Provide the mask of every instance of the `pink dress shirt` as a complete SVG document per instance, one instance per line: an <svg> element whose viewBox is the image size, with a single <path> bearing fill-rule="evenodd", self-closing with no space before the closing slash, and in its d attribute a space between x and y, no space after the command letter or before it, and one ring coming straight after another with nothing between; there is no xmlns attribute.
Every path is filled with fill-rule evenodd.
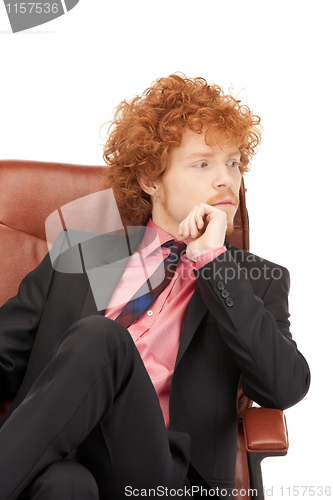
<svg viewBox="0 0 333 500"><path fill-rule="evenodd" d="M196 262L189 260L185 253L179 261L175 273L171 281L144 313L134 322L129 326L128 330L134 341L157 393L164 418L166 427L169 428L169 398L171 382L184 321L188 305L196 285L196 281L193 270L198 269L225 251L225 246L219 249L199 256ZM160 246L174 238L150 220L146 226L156 231L147 230L139 248L132 256L120 281L109 303L105 316L115 320L125 305L140 287L155 270L161 261L165 259L171 250ZM189 240L182 240L187 243Z"/></svg>

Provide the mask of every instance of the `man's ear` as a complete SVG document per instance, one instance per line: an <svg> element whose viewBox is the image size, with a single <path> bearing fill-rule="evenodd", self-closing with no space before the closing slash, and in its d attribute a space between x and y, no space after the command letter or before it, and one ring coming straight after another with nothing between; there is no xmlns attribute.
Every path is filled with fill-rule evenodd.
<svg viewBox="0 0 333 500"><path fill-rule="evenodd" d="M154 182L149 179L145 178L142 178L137 180L142 190L148 194L153 197L157 195L156 194L158 187L157 182Z"/></svg>

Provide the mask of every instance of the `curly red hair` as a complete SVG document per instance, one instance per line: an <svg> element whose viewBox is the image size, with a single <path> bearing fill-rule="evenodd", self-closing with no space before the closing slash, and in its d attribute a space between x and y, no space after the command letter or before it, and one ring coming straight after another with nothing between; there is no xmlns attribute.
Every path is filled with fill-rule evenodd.
<svg viewBox="0 0 333 500"><path fill-rule="evenodd" d="M189 79L182 75L173 74L168 77L159 79L141 94L129 101L122 101L116 109L114 119L108 129L108 138L104 147L103 157L107 165L104 181L104 187L113 189L121 216L132 225L145 225L150 217L152 208L150 196L140 188L139 180L155 180L162 175L167 165L167 157L171 149L180 145L184 129L188 128L200 134L205 127L206 141L209 145L229 143L238 148L241 154L240 169L242 173L247 172L251 160L261 139L260 118L252 113L249 108L230 95L225 95L218 85L210 85L202 78Z"/></svg>

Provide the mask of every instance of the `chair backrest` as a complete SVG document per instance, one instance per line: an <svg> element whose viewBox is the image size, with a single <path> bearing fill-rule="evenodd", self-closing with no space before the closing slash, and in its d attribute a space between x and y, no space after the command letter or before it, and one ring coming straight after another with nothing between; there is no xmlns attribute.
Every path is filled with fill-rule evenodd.
<svg viewBox="0 0 333 500"><path fill-rule="evenodd" d="M102 189L102 167L94 167L27 161L9 161L1 160L0 166L0 305L17 293L18 286L24 276L38 265L48 251L45 233L45 220L55 210L73 200Z"/></svg>

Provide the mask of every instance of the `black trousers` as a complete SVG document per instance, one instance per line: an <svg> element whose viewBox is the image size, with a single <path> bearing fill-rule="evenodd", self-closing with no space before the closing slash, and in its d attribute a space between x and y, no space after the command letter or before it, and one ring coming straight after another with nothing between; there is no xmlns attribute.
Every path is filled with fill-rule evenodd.
<svg viewBox="0 0 333 500"><path fill-rule="evenodd" d="M52 360L39 377L25 399L4 424L0 431L0 500L28 499L87 500L97 499L106 500L127 498L129 492L159 488L178 489L184 487L189 456L189 439L187 435L166 430L156 393L138 352L127 330L117 323L102 316L92 316L76 322L61 338ZM81 464L65 459L74 449L78 449L78 459Z"/></svg>
<svg viewBox="0 0 333 500"><path fill-rule="evenodd" d="M65 459L54 463L44 469L19 496L17 500L78 500L82 499L87 500L95 500L99 499L98 487L95 479L91 473L86 468L75 461Z"/></svg>

